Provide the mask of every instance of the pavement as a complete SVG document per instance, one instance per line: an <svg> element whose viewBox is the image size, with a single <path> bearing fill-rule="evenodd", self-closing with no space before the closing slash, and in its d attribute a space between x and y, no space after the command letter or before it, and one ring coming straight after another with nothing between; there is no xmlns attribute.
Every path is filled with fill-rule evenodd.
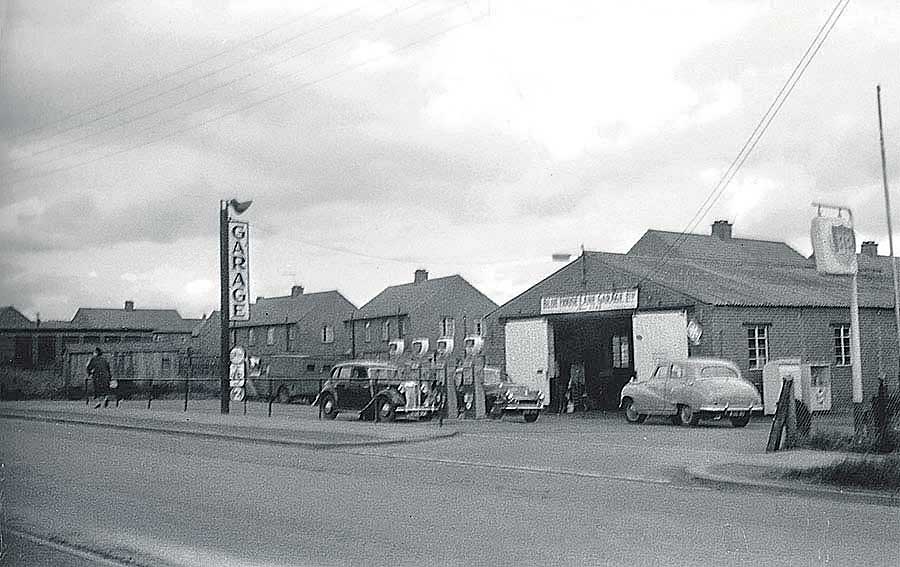
<svg viewBox="0 0 900 567"><path fill-rule="evenodd" d="M357 421L352 414L342 414L335 420L318 419L318 408L302 405L273 404L271 417L267 404L251 402L247 404L232 403L230 414L221 414L218 400L192 400L186 412L181 400L154 400L148 410L146 401L123 401L119 407L99 408L81 401L34 401L0 402L0 417L119 428L270 444L295 446L310 449L330 449L424 442L457 436L491 434L497 423L490 420L452 420L421 422L376 423ZM788 471L831 465L845 459L862 456L838 452L803 450L784 450L774 453L744 452L726 452L704 464L687 466L684 470L688 479L709 483L796 493L833 498L848 498L893 506L900 505L900 492L885 490L849 489L796 480L785 480L782 474ZM569 416L546 416L544 435L552 436L555 428L570 435L572 427L590 429L602 424L603 419L577 418Z"/></svg>

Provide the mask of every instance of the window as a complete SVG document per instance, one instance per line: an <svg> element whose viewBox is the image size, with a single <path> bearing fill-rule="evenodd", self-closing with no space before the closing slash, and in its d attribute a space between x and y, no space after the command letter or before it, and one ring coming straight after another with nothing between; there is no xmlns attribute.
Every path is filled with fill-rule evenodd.
<svg viewBox="0 0 900 567"><path fill-rule="evenodd" d="M474 334L480 336L484 335L483 334L483 320L479 319L477 319L474 323Z"/></svg>
<svg viewBox="0 0 900 567"><path fill-rule="evenodd" d="M402 318L401 320L398 316L397 323L397 334L398 338L402 338L404 334L403 323Z"/></svg>
<svg viewBox="0 0 900 567"><path fill-rule="evenodd" d="M287 328L287 335L286 342L287 340L286 349L289 351L291 351L293 347L293 343L295 342L295 327L292 325Z"/></svg>
<svg viewBox="0 0 900 567"><path fill-rule="evenodd" d="M171 372L172 368L172 360L169 356L165 355L161 359L161 371L165 373Z"/></svg>
<svg viewBox="0 0 900 567"><path fill-rule="evenodd" d="M306 367L306 371L309 372L315 372L315 364L307 364Z"/></svg>
<svg viewBox="0 0 900 567"><path fill-rule="evenodd" d="M625 335L614 335L612 338L612 362L614 368L628 368L630 364L629 347L629 338L627 334Z"/></svg>
<svg viewBox="0 0 900 567"><path fill-rule="evenodd" d="M323 325L321 334L323 343L334 343L334 338L333 327L329 325Z"/></svg>
<svg viewBox="0 0 900 567"><path fill-rule="evenodd" d="M274 345L275 343L275 327L268 327L267 329L266 344L269 345Z"/></svg>
<svg viewBox="0 0 900 567"><path fill-rule="evenodd" d="M752 326L748 328L748 341L749 369L761 369L768 360L768 337L767 332L768 328L765 326Z"/></svg>
<svg viewBox="0 0 900 567"><path fill-rule="evenodd" d="M444 318L441 322L441 337L453 337L455 334L455 323L454 318Z"/></svg>
<svg viewBox="0 0 900 567"><path fill-rule="evenodd" d="M850 329L849 325L841 325L833 327L835 366L847 366L851 364L850 349Z"/></svg>
<svg viewBox="0 0 900 567"><path fill-rule="evenodd" d="M364 327L364 338L365 342L371 342L372 338L371 322L367 321L366 320Z"/></svg>
<svg viewBox="0 0 900 567"><path fill-rule="evenodd" d="M390 331L391 323L388 319L382 322L382 341L386 341L390 340Z"/></svg>
<svg viewBox="0 0 900 567"><path fill-rule="evenodd" d="M247 344L251 346L255 345L255 329L251 327L248 331L248 340Z"/></svg>

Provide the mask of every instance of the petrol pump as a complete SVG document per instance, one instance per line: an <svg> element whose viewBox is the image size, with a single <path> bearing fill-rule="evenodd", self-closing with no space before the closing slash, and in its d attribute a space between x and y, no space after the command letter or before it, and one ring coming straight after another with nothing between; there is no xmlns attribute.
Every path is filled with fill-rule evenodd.
<svg viewBox="0 0 900 567"><path fill-rule="evenodd" d="M456 389L454 380L448 380L447 362L454 349L454 342L452 338L441 338L437 341L432 361L432 371L435 375L438 382L444 385L444 396L445 409L447 417L454 418L457 416L457 410Z"/></svg>
<svg viewBox="0 0 900 567"><path fill-rule="evenodd" d="M464 357L461 372L462 382L471 386L467 387L464 395L465 407L464 415L468 419L480 419L485 417L486 413L484 389L484 375L483 362L479 372L478 363L478 358L483 348L483 337L476 335L469 335L464 340Z"/></svg>

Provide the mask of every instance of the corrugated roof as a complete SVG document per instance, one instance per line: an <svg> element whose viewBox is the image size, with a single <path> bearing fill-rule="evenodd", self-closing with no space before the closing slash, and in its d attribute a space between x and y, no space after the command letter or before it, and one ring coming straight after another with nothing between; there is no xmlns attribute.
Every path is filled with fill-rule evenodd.
<svg viewBox="0 0 900 567"><path fill-rule="evenodd" d="M341 310L347 310L347 316L357 308L338 291L332 291L305 293L294 296L283 296L268 298L258 298L256 303L250 305L250 320L246 322L236 322L234 326L243 327L278 324L295 323L302 320L311 312L330 308L334 305L338 305ZM337 318L344 319L344 313L338 313Z"/></svg>
<svg viewBox="0 0 900 567"><path fill-rule="evenodd" d="M99 308L79 308L71 322L71 327L81 329L120 329L158 331L164 332L189 332L194 325L189 325L185 331L185 322L175 309L135 309L131 310Z"/></svg>
<svg viewBox="0 0 900 567"><path fill-rule="evenodd" d="M807 258L783 242L732 237L722 238L713 235L693 234L656 230L647 230L626 254L636 256L675 256L685 258L712 259L717 258L735 261L802 262Z"/></svg>
<svg viewBox="0 0 900 567"><path fill-rule="evenodd" d="M483 314L485 315L497 308L497 304L491 300L461 276L457 274L449 276L428 279L418 283L414 282L387 287L357 311L353 318L359 319L374 318L397 315L398 311L405 314L419 310L424 305L439 305L448 298L460 297L466 294L478 299L484 304Z"/></svg>

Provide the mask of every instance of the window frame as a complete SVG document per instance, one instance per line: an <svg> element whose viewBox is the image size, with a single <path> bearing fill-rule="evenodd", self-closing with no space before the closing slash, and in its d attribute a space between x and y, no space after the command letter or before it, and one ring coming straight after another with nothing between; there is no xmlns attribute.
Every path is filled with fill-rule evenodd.
<svg viewBox="0 0 900 567"><path fill-rule="evenodd" d="M612 335L610 340L611 356L612 369L627 369L631 367L630 346L630 338L627 332Z"/></svg>
<svg viewBox="0 0 900 567"><path fill-rule="evenodd" d="M834 365L837 367L847 367L852 365L851 350L851 326L848 324L838 324L832 326L832 339Z"/></svg>
<svg viewBox="0 0 900 567"><path fill-rule="evenodd" d="M455 317L443 317L440 323L440 338L453 338L455 335Z"/></svg>
<svg viewBox="0 0 900 567"><path fill-rule="evenodd" d="M748 369L749 370L761 370L770 359L769 348L769 325L763 324L749 324L747 327Z"/></svg>
<svg viewBox="0 0 900 567"><path fill-rule="evenodd" d="M275 344L276 340L275 333L276 335L276 326L269 326L266 330L266 345L270 346Z"/></svg>
<svg viewBox="0 0 900 567"><path fill-rule="evenodd" d="M389 319L382 321L381 330L381 339L384 343L390 341L390 334L391 322Z"/></svg>
<svg viewBox="0 0 900 567"><path fill-rule="evenodd" d="M321 339L323 344L330 344L334 343L334 327L326 323L322 325L321 330Z"/></svg>

